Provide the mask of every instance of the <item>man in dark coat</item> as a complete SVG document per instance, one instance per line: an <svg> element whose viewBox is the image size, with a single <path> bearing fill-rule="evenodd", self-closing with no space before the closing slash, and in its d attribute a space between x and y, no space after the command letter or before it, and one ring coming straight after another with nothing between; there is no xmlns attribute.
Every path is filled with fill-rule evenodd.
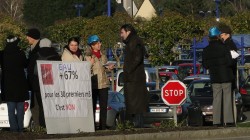
<svg viewBox="0 0 250 140"><path fill-rule="evenodd" d="M2 54L1 60L2 76L2 80L1 78L2 84L1 89L2 93L0 94L4 94L4 99L7 103L8 109L8 113L10 126L10 130L16 132L21 132L23 131L24 109L24 101L28 99L28 85L25 72L24 70L27 66L27 62L25 54L18 46L18 44L20 40L19 38L12 35L10 35L9 37L8 35L6 46ZM16 113L15 115L15 111L16 109Z"/></svg>
<svg viewBox="0 0 250 140"><path fill-rule="evenodd" d="M231 28L227 25L221 24L220 28L219 29L221 32L220 38L221 36L223 43L231 50L229 51L233 51L237 52L237 48L231 37L232 32ZM232 81L232 90L236 89L237 87L236 81L238 80L236 80L237 74L237 58L235 58L234 60L233 58L232 71L233 69L234 79Z"/></svg>
<svg viewBox="0 0 250 140"><path fill-rule="evenodd" d="M146 77L144 67L144 62L145 48L142 41L137 35L135 30L132 25L128 24L126 24L121 27L120 31L120 35L126 45L125 49L124 68L123 66L124 74L124 85L125 99L127 119L132 120L132 122L134 122L136 127L143 127L143 113L146 112L147 106L147 100Z"/></svg>
<svg viewBox="0 0 250 140"><path fill-rule="evenodd" d="M39 124L39 122L42 122L42 118L39 118L39 105L41 97L40 92L38 76L34 75L34 71L36 64L36 60L38 59L38 55L37 54L40 49L39 42L40 44L40 32L39 30L35 28L30 28L32 29L29 29L26 35L28 42L30 46L30 49L28 57L28 64L27 68L28 78L29 87L32 93L31 100L31 108L33 119L35 123L35 125ZM43 125L44 124L40 125L43 126ZM38 100L37 98L38 96ZM38 102L39 100L39 104Z"/></svg>
<svg viewBox="0 0 250 140"><path fill-rule="evenodd" d="M216 125L221 125L225 124L228 126L234 125L234 118L231 87L231 82L234 77L233 78L233 73L231 68L232 64L232 59L229 48L224 45L220 40L219 36L220 32L217 27L212 27L209 31L209 40L210 38L209 45L204 49L203 54L203 66L207 69L209 70L211 82L212 82L213 94L213 124ZM222 110L223 110L223 115L221 114ZM223 98L223 102L222 104L222 100ZM222 108L223 105L223 109Z"/></svg>

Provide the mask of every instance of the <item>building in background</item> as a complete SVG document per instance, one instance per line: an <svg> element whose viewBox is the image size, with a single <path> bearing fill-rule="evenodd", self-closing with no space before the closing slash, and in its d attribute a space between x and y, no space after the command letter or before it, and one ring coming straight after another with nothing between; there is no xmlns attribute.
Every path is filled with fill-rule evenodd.
<svg viewBox="0 0 250 140"><path fill-rule="evenodd" d="M118 11L122 11L122 12L126 11L131 17L137 18L141 18L146 20L150 20L153 17L157 16L155 8L150 0L139 0L141 1L135 0L116 0L117 4L118 2L118 8L117 6Z"/></svg>

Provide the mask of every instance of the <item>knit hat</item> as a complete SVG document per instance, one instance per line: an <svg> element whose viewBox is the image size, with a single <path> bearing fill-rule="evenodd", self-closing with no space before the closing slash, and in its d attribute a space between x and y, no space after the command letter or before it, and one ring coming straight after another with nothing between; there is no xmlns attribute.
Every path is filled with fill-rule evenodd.
<svg viewBox="0 0 250 140"><path fill-rule="evenodd" d="M223 23L221 23L218 27L220 28L218 29L222 32L220 33L232 34L232 30L231 30L230 26L227 25Z"/></svg>
<svg viewBox="0 0 250 140"><path fill-rule="evenodd" d="M40 40L40 44L38 45L42 48L43 47L51 47L52 42L48 39L46 38L44 38Z"/></svg>
<svg viewBox="0 0 250 140"><path fill-rule="evenodd" d="M40 39L40 31L39 30L35 28L31 28L31 30L30 28L26 34L28 36L36 40Z"/></svg>

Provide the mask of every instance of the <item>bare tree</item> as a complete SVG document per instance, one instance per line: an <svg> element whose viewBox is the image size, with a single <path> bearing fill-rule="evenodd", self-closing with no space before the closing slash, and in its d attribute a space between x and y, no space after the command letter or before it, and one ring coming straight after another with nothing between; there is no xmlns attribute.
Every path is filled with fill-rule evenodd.
<svg viewBox="0 0 250 140"><path fill-rule="evenodd" d="M23 15L22 10L23 4L23 0L0 0L0 11L10 16L14 19L17 20L21 19L21 18Z"/></svg>
<svg viewBox="0 0 250 140"><path fill-rule="evenodd" d="M230 3L236 12L242 12L248 10L249 6L249 1L247 0L225 0L229 3Z"/></svg>

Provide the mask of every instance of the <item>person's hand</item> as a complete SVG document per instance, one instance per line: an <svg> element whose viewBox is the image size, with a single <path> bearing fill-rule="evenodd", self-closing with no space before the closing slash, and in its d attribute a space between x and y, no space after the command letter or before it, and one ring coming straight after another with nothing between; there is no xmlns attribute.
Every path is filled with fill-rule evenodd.
<svg viewBox="0 0 250 140"><path fill-rule="evenodd" d="M91 57L90 61L92 65L96 62L95 61L93 57Z"/></svg>
<svg viewBox="0 0 250 140"><path fill-rule="evenodd" d="M110 70L113 70L114 68L114 64L111 64L106 67Z"/></svg>

